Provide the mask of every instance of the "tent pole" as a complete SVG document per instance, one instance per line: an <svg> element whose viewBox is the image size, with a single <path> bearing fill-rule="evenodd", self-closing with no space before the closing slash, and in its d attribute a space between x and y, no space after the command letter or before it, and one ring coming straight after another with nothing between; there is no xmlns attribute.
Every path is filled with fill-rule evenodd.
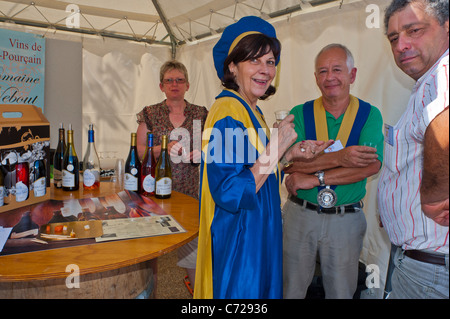
<svg viewBox="0 0 450 319"><path fill-rule="evenodd" d="M173 32L170 26L162 9L157 0L152 0L152 2L157 12L160 17L162 22L166 29L169 35L171 40L172 54L172 59L176 59L176 50L177 42Z"/></svg>
<svg viewBox="0 0 450 319"><path fill-rule="evenodd" d="M176 58L176 51L177 51L176 47L176 43L172 41L171 45L172 51L171 49L172 55L172 59L175 60Z"/></svg>

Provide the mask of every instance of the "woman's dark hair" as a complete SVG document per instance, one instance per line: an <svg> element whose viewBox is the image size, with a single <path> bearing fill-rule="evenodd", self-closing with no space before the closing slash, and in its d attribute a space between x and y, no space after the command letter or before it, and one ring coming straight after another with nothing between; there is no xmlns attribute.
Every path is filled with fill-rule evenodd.
<svg viewBox="0 0 450 319"><path fill-rule="evenodd" d="M251 34L242 39L227 58L224 63L224 76L222 80L222 83L225 88L238 91L239 87L235 80L235 76L229 71L229 66L232 62L237 65L238 63L259 58L271 52L273 52L275 59L278 60L281 52L281 45L278 39L269 37L263 34ZM276 93L276 88L271 85L270 86L264 95L259 99L264 100Z"/></svg>

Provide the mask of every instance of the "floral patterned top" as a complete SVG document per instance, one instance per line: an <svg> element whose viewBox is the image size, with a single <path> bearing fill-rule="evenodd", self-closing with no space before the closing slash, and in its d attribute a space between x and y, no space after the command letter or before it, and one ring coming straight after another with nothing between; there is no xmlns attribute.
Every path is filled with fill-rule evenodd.
<svg viewBox="0 0 450 319"><path fill-rule="evenodd" d="M169 142L176 140L181 143L188 154L194 149L201 150L201 136L208 111L205 107L191 104L185 100L186 106L184 112L185 120L179 128L175 128L170 120L169 115L170 111L165 101L154 105L144 107L142 111L137 114L137 124L146 123L147 129L154 134L154 145L160 145L163 134L169 136ZM197 199L199 198L199 166L181 159L181 155L179 158L172 158L172 174L173 190L188 195Z"/></svg>

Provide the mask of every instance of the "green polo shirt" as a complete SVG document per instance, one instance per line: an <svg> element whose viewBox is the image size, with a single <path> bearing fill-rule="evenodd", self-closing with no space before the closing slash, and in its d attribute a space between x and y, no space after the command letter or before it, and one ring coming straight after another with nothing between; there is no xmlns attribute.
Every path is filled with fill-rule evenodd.
<svg viewBox="0 0 450 319"><path fill-rule="evenodd" d="M361 132L359 140L359 145L370 142L377 146L377 151L378 159L382 164L383 160L384 141L383 128L383 121L381 113L376 107L372 106L367 120ZM344 185L338 185L335 190L337 197L337 201L336 206L345 205L359 202L366 194L366 179L356 183ZM298 135L297 143L306 139L305 134L303 110L303 104L293 108L290 113L295 116L294 122L296 131ZM329 139L335 140L339 131L344 115L343 113L337 120L332 114L326 112ZM308 190L297 190L297 197L308 201L317 204L318 187Z"/></svg>

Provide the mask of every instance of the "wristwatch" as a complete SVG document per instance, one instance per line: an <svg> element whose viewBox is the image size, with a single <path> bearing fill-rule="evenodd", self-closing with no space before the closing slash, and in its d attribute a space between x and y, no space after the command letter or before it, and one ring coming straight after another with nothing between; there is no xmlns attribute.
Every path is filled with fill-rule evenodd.
<svg viewBox="0 0 450 319"><path fill-rule="evenodd" d="M317 171L315 174L315 175L318 179L319 180L320 186L326 186L325 181L324 179L325 175L324 171Z"/></svg>

